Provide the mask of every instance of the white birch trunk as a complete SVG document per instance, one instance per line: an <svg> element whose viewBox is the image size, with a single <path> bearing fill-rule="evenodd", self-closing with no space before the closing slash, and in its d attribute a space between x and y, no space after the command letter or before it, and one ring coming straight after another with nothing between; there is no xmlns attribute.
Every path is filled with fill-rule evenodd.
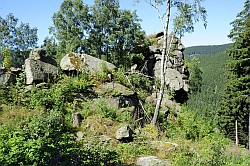
<svg viewBox="0 0 250 166"><path fill-rule="evenodd" d="M164 92L165 86L165 63L165 57L167 62L169 59L169 55L167 55L167 46L168 34L168 30L170 18L170 11L171 5L170 7L171 0L167 0L166 18L165 24L163 29L164 35L164 41L162 53L161 60L160 79L161 81L160 86L160 90L156 105L153 118L151 122L151 125L156 126L157 119L158 117L161 104Z"/></svg>

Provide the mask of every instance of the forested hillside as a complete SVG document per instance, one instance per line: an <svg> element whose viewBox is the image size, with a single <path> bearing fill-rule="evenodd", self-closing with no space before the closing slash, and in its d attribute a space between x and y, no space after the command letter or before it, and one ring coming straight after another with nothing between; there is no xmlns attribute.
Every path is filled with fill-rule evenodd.
<svg viewBox="0 0 250 166"><path fill-rule="evenodd" d="M185 49L186 62L183 55L184 47L177 36L187 32L194 32L194 23L202 19L206 27L206 10L201 5L202 0L186 1L173 1L153 0L148 2L156 5L167 4L166 23L165 30L147 37L140 24L140 20L135 11L125 10L120 8L119 0L95 0L92 6L86 4L81 0L64 0L58 12L54 13L52 20L53 24L50 28L50 37L45 38L41 48L37 48L37 29L19 21L17 17L10 13L4 18L0 17L0 34L0 58L3 66L0 70L0 165L7 166L29 165L40 166L117 166L121 165L160 166L232 166L236 165L243 166L250 165L250 152L247 148L248 111L250 100L249 96L250 86L250 42L250 1L246 0L245 10L238 15L239 19L233 23L234 28L230 36L235 43L216 46L196 46ZM238 120L241 134L240 141L233 141L237 133L232 133ZM173 20L175 25L174 34L167 34L169 21ZM179 12L176 18L170 17L170 8Z"/></svg>
<svg viewBox="0 0 250 166"><path fill-rule="evenodd" d="M190 57L196 55L206 55L219 53L225 51L227 49L229 49L231 44L225 44L221 45L213 45L201 46L197 46L187 47L184 52L184 54L186 57Z"/></svg>
<svg viewBox="0 0 250 166"><path fill-rule="evenodd" d="M202 81L201 90L198 92L190 95L188 100L187 105L190 109L197 113L206 119L211 120L216 122L217 118L220 101L221 97L221 92L222 94L225 84L225 77L226 70L225 66L226 62L230 59L229 56L222 52L218 52L220 53L197 56L198 57L200 62L199 67L201 68L202 72ZM192 58L186 58L189 62Z"/></svg>

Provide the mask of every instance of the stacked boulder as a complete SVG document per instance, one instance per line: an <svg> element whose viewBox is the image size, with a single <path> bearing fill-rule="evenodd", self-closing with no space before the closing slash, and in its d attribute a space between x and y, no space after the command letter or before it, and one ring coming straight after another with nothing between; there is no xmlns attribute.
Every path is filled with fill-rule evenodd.
<svg viewBox="0 0 250 166"><path fill-rule="evenodd" d="M56 61L51 57L47 55L46 56L46 51L41 48L37 48L33 50L32 50L29 55L29 58L25 60L25 68L26 80L26 84L29 85L35 83L47 82L50 78L51 79L57 75L58 71L58 69L56 65Z"/></svg>
<svg viewBox="0 0 250 166"><path fill-rule="evenodd" d="M165 92L162 104L163 107L168 107L173 108L175 104L172 100L168 99L172 97L169 96L170 91L175 94L174 97L175 102L179 103L183 103L186 99L187 100L189 88L188 83L188 76L189 74L187 68L184 64L184 55L183 53L185 49L184 45L181 42L175 35L169 35L167 45L169 47L171 41L171 48L169 57L166 66L166 72L165 76L166 86ZM164 32L160 32L154 35L153 36L154 40L157 41L155 44L149 47L149 55L147 55L147 74L150 75L156 79L160 79L160 75L161 61L163 46L164 38L163 40ZM148 99L148 101L156 100L157 96L157 92L154 92Z"/></svg>

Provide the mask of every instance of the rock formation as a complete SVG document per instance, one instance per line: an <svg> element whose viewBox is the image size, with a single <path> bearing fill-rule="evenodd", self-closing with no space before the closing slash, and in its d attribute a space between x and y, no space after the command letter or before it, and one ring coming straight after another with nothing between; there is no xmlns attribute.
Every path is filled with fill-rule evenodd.
<svg viewBox="0 0 250 166"><path fill-rule="evenodd" d="M181 42L176 36L170 35L168 38L168 46L170 45L170 41L172 41L171 48L171 52L166 67L165 82L166 80L166 87L162 103L162 107L166 107L173 108L178 107L177 109L181 109L175 103L182 103L187 100L189 88L188 83L188 77L189 73L184 63L184 57L183 52L185 48ZM155 81L160 78L160 73L161 53L163 49L163 32L160 32L152 36L153 40L157 42L153 44L153 45L149 47L150 52L146 55L147 65L146 63L147 68L142 70L147 74L155 78ZM157 89L147 100L151 101L156 102L157 96ZM168 95L173 93L173 96Z"/></svg>
<svg viewBox="0 0 250 166"><path fill-rule="evenodd" d="M2 67L0 69L0 85L4 85L13 84L16 82L16 77L20 74L21 70L22 69L16 68L10 68L8 71L6 68Z"/></svg>
<svg viewBox="0 0 250 166"><path fill-rule="evenodd" d="M44 50L40 48L35 48L37 49L32 50L29 55L29 58L25 60L25 68L26 80L26 84L29 85L35 83L45 82L49 79L51 79L58 73L58 69L57 69L55 60L49 56L47 56L45 50Z"/></svg>
<svg viewBox="0 0 250 166"><path fill-rule="evenodd" d="M125 125L123 126L116 131L116 139L122 141L131 141L133 138L133 133L134 133L130 127L129 125Z"/></svg>
<svg viewBox="0 0 250 166"><path fill-rule="evenodd" d="M63 71L73 72L74 71L83 71L85 70L91 73L92 75L92 73L101 71L102 62L109 70L116 70L116 66L110 63L86 54L73 53L69 53L62 58L60 62L60 66Z"/></svg>
<svg viewBox="0 0 250 166"><path fill-rule="evenodd" d="M136 165L141 166L170 166L171 164L169 160L162 160L155 156L144 156L146 157L141 157L137 159Z"/></svg>

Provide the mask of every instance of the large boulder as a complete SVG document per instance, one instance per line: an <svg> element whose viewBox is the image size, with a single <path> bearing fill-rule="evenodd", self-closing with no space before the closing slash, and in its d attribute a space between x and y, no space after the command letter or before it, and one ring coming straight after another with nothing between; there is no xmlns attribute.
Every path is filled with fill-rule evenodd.
<svg viewBox="0 0 250 166"><path fill-rule="evenodd" d="M144 156L146 157L141 157L137 159L136 165L141 166L169 166L171 165L170 161L166 160L162 160L155 156Z"/></svg>
<svg viewBox="0 0 250 166"><path fill-rule="evenodd" d="M108 62L94 57L86 54L73 53L69 53L62 58L60 62L60 66L63 71L83 71L85 70L91 73L97 72L101 71L101 67L103 63L109 70L116 70L116 66Z"/></svg>
<svg viewBox="0 0 250 166"><path fill-rule="evenodd" d="M58 70L56 66L40 61L41 60L26 59L25 62L25 66L26 80L26 84L29 85L34 83L45 82L50 78L54 77L58 72Z"/></svg>
<svg viewBox="0 0 250 166"><path fill-rule="evenodd" d="M29 85L35 83L39 83L48 81L49 79L53 79L57 74L58 73L58 69L56 65L56 61L51 58L50 56L46 55L44 50L39 48L31 51L29 55L29 58L25 60L25 64L26 84Z"/></svg>
<svg viewBox="0 0 250 166"><path fill-rule="evenodd" d="M11 73L5 71L5 69L0 69L0 85L4 85L14 82L15 78L15 76Z"/></svg>
<svg viewBox="0 0 250 166"><path fill-rule="evenodd" d="M133 133L134 133L130 127L129 125L125 125L123 126L116 131L116 139L122 141L129 141L133 140Z"/></svg>

